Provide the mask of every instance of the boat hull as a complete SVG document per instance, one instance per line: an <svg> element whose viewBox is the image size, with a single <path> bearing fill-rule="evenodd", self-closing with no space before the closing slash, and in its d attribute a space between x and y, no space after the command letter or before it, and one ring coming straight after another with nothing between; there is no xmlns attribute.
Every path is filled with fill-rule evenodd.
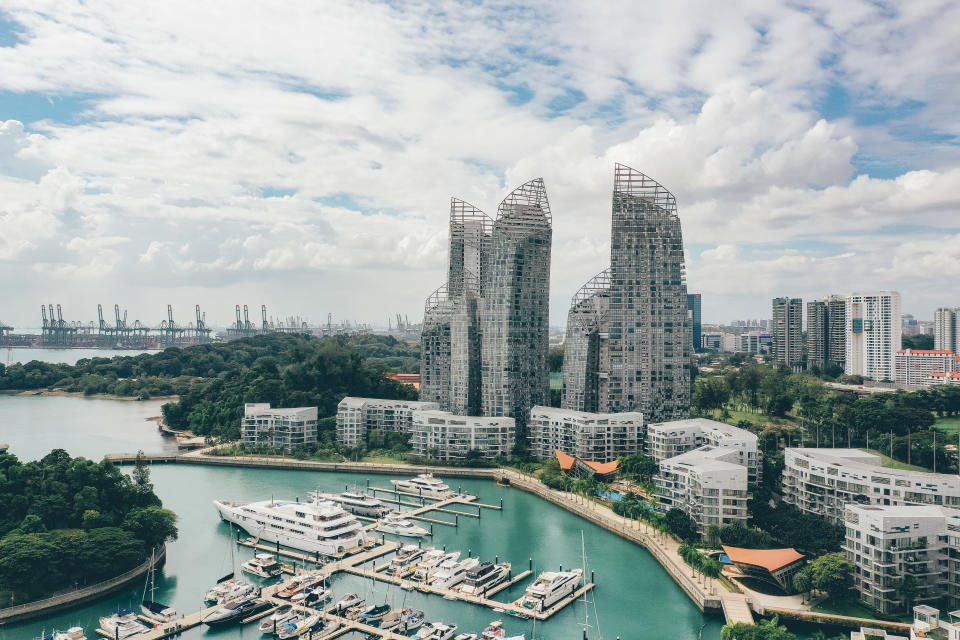
<svg viewBox="0 0 960 640"><path fill-rule="evenodd" d="M351 549L360 547L367 542L366 534L361 530L349 538L332 541L328 540L313 540L283 531L274 530L260 526L254 521L239 515L233 507L220 501L214 501L215 506L223 519L234 524L250 534L257 537L261 540L306 552L330 556L340 555Z"/></svg>

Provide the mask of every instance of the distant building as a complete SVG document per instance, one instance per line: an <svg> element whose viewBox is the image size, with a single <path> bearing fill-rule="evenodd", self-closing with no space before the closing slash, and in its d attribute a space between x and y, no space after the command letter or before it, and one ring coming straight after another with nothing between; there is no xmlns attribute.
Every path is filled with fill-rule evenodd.
<svg viewBox="0 0 960 640"><path fill-rule="evenodd" d="M461 416L438 410L417 410L412 413L412 445L414 454L424 457L436 455L441 460L464 460L470 451L478 451L484 459L492 459L499 455L509 456L515 444L515 420L510 417L481 417Z"/></svg>
<svg viewBox="0 0 960 640"><path fill-rule="evenodd" d="M802 356L802 322L803 316L802 299L782 297L773 299L772 305L773 343L773 349L772 354L776 362L791 368L796 368L801 364Z"/></svg>
<svg viewBox="0 0 960 640"><path fill-rule="evenodd" d="M926 350L900 349L895 355L895 382L899 385L918 387L925 387L935 383L937 377L930 374L945 374L960 370L960 360L954 352L943 350Z"/></svg>
<svg viewBox="0 0 960 640"><path fill-rule="evenodd" d="M647 453L660 462L706 445L736 451L735 462L748 470L748 480L752 483L759 482L762 476L762 454L759 450L757 436L750 431L704 418L696 418L668 422L648 424L646 435Z"/></svg>
<svg viewBox="0 0 960 640"><path fill-rule="evenodd" d="M892 290L866 293L853 293L846 296L845 309L845 348L846 352L844 373L848 375L860 375L878 381L893 381L895 377L895 353L901 346L902 329L900 295Z"/></svg>
<svg viewBox="0 0 960 640"><path fill-rule="evenodd" d="M724 335L723 333L707 332L709 333L702 333L701 340L701 349L709 351L723 351Z"/></svg>
<svg viewBox="0 0 960 640"><path fill-rule="evenodd" d="M711 525L723 526L738 520L746 524L750 516L747 505L751 495L748 489L748 469L739 462L738 449L706 445L676 456L660 461L659 471L653 479L656 486L655 496L659 499L661 509L679 508L689 515L699 535L703 537Z"/></svg>
<svg viewBox="0 0 960 640"><path fill-rule="evenodd" d="M770 333L763 331L749 331L739 336L740 343L738 351L744 353L748 353L767 354L771 353L773 346L773 337Z"/></svg>
<svg viewBox="0 0 960 640"><path fill-rule="evenodd" d="M807 369L817 368L822 370L827 366L828 323L827 303L821 299L807 302Z"/></svg>
<svg viewBox="0 0 960 640"><path fill-rule="evenodd" d="M786 448L784 458L783 483L783 500L807 513L821 516L836 524L843 523L845 505L851 504L879 506L917 505L933 505L960 509L960 476L953 474L939 474L882 467L880 456L857 449L835 448Z"/></svg>
<svg viewBox="0 0 960 640"><path fill-rule="evenodd" d="M701 348L702 318L702 304L701 294L688 293L687 296L688 321L691 328L692 338L692 349L698 352Z"/></svg>
<svg viewBox="0 0 960 640"><path fill-rule="evenodd" d="M604 462L614 460L621 456L638 453L643 447L643 414L636 412L612 413L595 413L541 406L531 408L529 427L531 455L541 459L549 458L558 450L582 460Z"/></svg>
<svg viewBox="0 0 960 640"><path fill-rule="evenodd" d="M938 350L946 350L960 353L960 307L956 308L950 308L944 307L936 309L934 319L934 348Z"/></svg>
<svg viewBox="0 0 960 640"><path fill-rule="evenodd" d="M931 373L926 376L926 386L930 386L946 384L955 384L960 385L960 370L948 373Z"/></svg>
<svg viewBox="0 0 960 640"><path fill-rule="evenodd" d="M411 433L413 411L420 410L439 409L438 403L431 402L350 397L346 397L338 404L337 419L337 441L347 446L353 446L365 441L368 431L377 430Z"/></svg>
<svg viewBox="0 0 960 640"><path fill-rule="evenodd" d="M317 442L317 407L285 408L271 408L270 403L245 403L244 408L244 417L242 423L242 439L245 444L261 444L275 447L289 454L294 448Z"/></svg>

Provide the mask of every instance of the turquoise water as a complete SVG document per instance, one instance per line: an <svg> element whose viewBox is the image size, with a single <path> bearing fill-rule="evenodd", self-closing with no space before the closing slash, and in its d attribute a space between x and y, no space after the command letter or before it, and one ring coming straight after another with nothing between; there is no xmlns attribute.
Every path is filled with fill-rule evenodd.
<svg viewBox="0 0 960 640"><path fill-rule="evenodd" d="M516 571L525 570L531 557L535 571L581 566L581 531L585 540L588 569L596 572L595 600L598 617L590 613L591 638L695 640L719 638L722 619L703 615L647 551L524 491L496 486L491 480L451 480L452 485L480 496L482 502L497 504L503 498L504 511L483 510L481 519L462 517L458 528L435 525L432 543L489 560L511 561ZM211 501L220 498L245 500L304 497L310 489L338 490L368 480L365 475L159 464L152 468L152 481L165 506L179 514L180 539L168 546L168 561L157 577L157 598L185 614L200 609L203 594L220 577L252 555L252 551L232 544L228 525L220 521ZM147 403L44 397L16 398L0 397L0 441L15 440L18 455L28 459L47 453L52 442L73 453L96 457L117 448L154 450L166 443L143 418L153 408ZM462 631L478 632L493 619L502 618L510 633L524 633L531 639L532 623L465 603L446 601L438 596L404 591L344 574L331 581L337 598L348 590L366 594L369 599L424 609L429 619L457 623ZM0 640L25 640L39 636L41 631L81 624L93 639L97 618L120 606L133 606L140 602L143 586L138 586L112 598L47 619L0 627ZM537 637L552 640L582 639L583 605L577 602L537 627ZM260 638L254 625L210 631L203 627L184 632L183 638ZM12 438L9 426L28 417L34 438ZM507 603L519 596L528 580L495 597ZM370 476L371 485L389 487L389 476ZM453 519L447 513L432 516Z"/></svg>

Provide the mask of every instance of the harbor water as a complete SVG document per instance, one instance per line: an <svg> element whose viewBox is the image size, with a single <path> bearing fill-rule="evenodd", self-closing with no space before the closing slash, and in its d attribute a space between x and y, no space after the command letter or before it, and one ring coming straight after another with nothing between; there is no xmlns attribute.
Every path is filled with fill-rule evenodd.
<svg viewBox="0 0 960 640"><path fill-rule="evenodd" d="M591 593L589 610L590 638L719 640L722 618L703 615L646 550L524 491L499 487L487 480L453 479L450 483L492 505L503 501L503 511L484 509L481 518L461 517L457 528L434 524L434 536L423 542L489 560L510 561L516 572L526 570L532 558L534 572L582 566L581 531L585 542L588 571L595 572L597 588ZM229 525L221 521L211 502L215 499L248 500L304 498L311 489L337 491L356 484L389 487L390 476L159 464L152 467L152 481L165 506L179 514L179 539L168 545L167 562L156 578L156 600L170 604L183 614L201 609L203 594L221 577L252 556L253 550L233 544ZM54 445L94 459L114 450L158 450L172 446L146 418L159 413L159 402L132 402L41 396L0 398L0 442L11 442L11 452L28 461L46 454ZM349 591L360 593L370 601L424 609L428 619L456 623L462 631L479 632L490 620L503 619L509 633L533 638L533 623L480 607L341 574L331 581L337 598ZM40 636L41 631L81 625L93 639L98 618L121 606L137 608L144 589L141 585L97 603L43 619L0 627L0 640L26 640ZM536 627L536 637L551 640L575 640L583 637L584 604L578 601ZM258 638L256 625L213 630L201 627L183 633L183 638ZM521 596L527 579L494 597L508 603ZM431 517L453 520L452 514L430 513ZM455 506L460 510L476 513L475 507Z"/></svg>

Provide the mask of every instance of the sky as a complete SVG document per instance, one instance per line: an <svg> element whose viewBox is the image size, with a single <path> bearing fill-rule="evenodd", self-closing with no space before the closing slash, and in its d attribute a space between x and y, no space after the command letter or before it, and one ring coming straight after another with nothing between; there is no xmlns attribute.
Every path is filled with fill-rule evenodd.
<svg viewBox="0 0 960 640"><path fill-rule="evenodd" d="M171 303L180 322L200 303L210 324L229 324L235 304L267 305L270 316L361 321L383 325L398 312L419 321L425 299L445 278L449 198L459 197L492 214L512 187L542 176L554 218L550 323L563 326L575 290L609 264L610 206L615 161L653 177L676 195L684 238L688 291L703 293L703 322L770 317L770 298L784 295L813 299L832 293L886 289L901 291L904 312L930 319L938 306L960 306L960 37L960 3L920 0L896 3L853 0L704 2L502 2L222 1L0 0L0 320L18 327L37 327L40 304L61 303L67 320L92 321L98 303L123 309L146 325L159 325Z"/></svg>

